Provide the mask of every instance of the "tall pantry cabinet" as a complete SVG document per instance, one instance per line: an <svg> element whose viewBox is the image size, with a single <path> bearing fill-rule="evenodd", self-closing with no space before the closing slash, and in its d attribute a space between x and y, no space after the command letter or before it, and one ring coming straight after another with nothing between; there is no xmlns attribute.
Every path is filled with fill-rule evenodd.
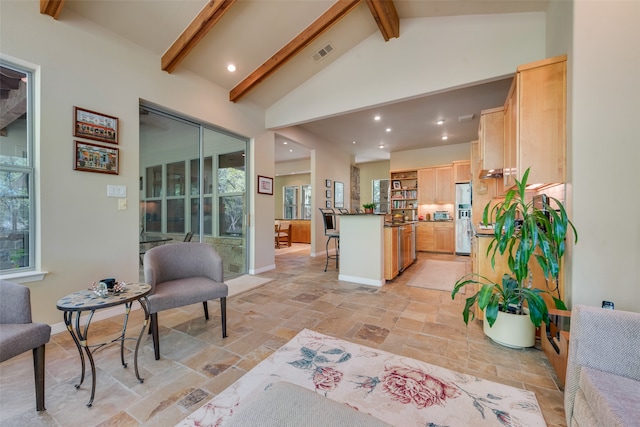
<svg viewBox="0 0 640 427"><path fill-rule="evenodd" d="M520 180L526 169L531 167L528 183L561 183L566 181L566 54L519 66L504 106L504 135L505 139L504 162L504 182L506 188L515 185L515 179Z"/></svg>

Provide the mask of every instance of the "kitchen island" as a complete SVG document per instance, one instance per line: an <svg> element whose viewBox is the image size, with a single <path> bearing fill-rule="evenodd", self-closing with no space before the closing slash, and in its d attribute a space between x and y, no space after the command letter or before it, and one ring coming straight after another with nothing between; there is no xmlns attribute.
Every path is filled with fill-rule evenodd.
<svg viewBox="0 0 640 427"><path fill-rule="evenodd" d="M402 223L385 223L385 215L359 214L340 215L340 255L339 280L375 286L381 286L415 261L415 226L414 222ZM385 266L394 264L398 267L396 273L391 277Z"/></svg>

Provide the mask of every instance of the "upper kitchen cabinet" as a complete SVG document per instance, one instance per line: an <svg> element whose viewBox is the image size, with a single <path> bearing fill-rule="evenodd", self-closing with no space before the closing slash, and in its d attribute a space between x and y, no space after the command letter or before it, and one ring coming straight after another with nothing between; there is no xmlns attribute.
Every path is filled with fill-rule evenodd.
<svg viewBox="0 0 640 427"><path fill-rule="evenodd" d="M479 177L490 177L495 174L501 172L504 166L504 107L498 107L481 111L479 128L478 132L479 142L479 158L480 164Z"/></svg>
<svg viewBox="0 0 640 427"><path fill-rule="evenodd" d="M454 192L453 165L447 165L430 168L426 168L418 170L419 204L454 204Z"/></svg>
<svg viewBox="0 0 640 427"><path fill-rule="evenodd" d="M471 180L471 161L453 161L453 175L455 183L469 183Z"/></svg>
<svg viewBox="0 0 640 427"><path fill-rule="evenodd" d="M518 67L515 77L504 107L504 183L507 188L515 185L515 179L520 179L527 168L531 168L528 182L532 184L537 183L556 183L565 182L566 176L566 54L528 64Z"/></svg>
<svg viewBox="0 0 640 427"><path fill-rule="evenodd" d="M453 204L455 198L453 180L453 166L449 165L435 168L436 174L436 204Z"/></svg>

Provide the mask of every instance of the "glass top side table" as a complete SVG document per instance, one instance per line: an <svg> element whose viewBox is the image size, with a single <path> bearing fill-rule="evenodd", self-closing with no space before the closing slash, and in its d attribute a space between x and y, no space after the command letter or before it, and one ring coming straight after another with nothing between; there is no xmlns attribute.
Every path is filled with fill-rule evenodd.
<svg viewBox="0 0 640 427"><path fill-rule="evenodd" d="M91 399L86 406L91 407L95 396L96 378L95 364L92 356L93 352L109 344L120 341L120 354L123 367L127 367L124 358L124 339L136 339L136 345L134 355L134 366L137 379L141 382L145 381L139 375L137 359L140 342L149 321L148 301L147 296L151 290L151 285L143 283L131 283L125 285L125 291L118 293L108 292L107 297L100 297L91 290L83 290L72 293L58 300L57 308L63 312L65 324L79 351L82 368L80 382L74 386L78 388L83 384L85 373L85 365L84 352L89 361L92 377ZM92 345L88 345L88 331L93 316L96 310L125 304L125 316L121 335L110 341ZM126 328L131 306L134 301L138 301L143 309L145 317L141 330L137 338L125 338ZM80 317L84 311L89 312L84 327L81 327Z"/></svg>

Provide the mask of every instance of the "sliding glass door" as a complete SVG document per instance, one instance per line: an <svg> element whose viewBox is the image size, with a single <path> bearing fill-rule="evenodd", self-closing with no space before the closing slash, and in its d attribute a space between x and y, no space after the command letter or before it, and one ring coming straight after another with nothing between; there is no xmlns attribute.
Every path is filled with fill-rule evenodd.
<svg viewBox="0 0 640 427"><path fill-rule="evenodd" d="M158 237L182 241L188 233L193 232L192 240L211 244L223 258L226 279L245 273L247 269L246 221L247 203L246 139L228 133L205 124L199 123L152 108L140 106L140 224L141 242L153 240Z"/></svg>

